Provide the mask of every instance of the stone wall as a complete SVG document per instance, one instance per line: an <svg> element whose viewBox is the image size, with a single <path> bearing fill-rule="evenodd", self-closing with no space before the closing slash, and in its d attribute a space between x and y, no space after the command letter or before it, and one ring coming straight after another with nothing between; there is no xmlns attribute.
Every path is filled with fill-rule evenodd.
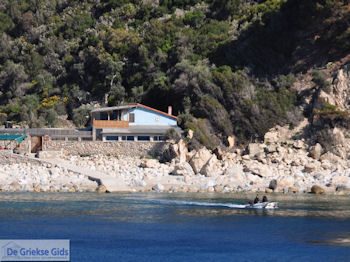
<svg viewBox="0 0 350 262"><path fill-rule="evenodd" d="M15 150L13 149L17 148L17 151L22 153L26 153L30 152L30 141L27 137L25 140L21 142L20 147L18 147L18 142L17 142L13 140L0 140L0 148L8 149L9 150Z"/></svg>
<svg viewBox="0 0 350 262"><path fill-rule="evenodd" d="M13 150L17 145L18 143L16 141L10 140L0 140L0 147L2 148L9 149Z"/></svg>
<svg viewBox="0 0 350 262"><path fill-rule="evenodd" d="M154 156L158 156L162 154L166 147L168 143L166 142L124 142L114 142L92 141L59 141L47 141L43 142L43 150L62 150L63 155L80 155L80 156L101 154L102 155L124 156L137 157L145 156L149 155Z"/></svg>

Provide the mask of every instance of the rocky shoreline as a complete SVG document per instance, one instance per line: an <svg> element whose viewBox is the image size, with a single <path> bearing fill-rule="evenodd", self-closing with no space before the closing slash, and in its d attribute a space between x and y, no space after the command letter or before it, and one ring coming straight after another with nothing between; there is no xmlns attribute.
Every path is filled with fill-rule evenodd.
<svg viewBox="0 0 350 262"><path fill-rule="evenodd" d="M80 174L75 173L63 168L48 163L44 163L28 158L8 153L2 153L0 156L0 191L3 192L91 192L95 191L97 187L97 183L90 180L86 177Z"/></svg>
<svg viewBox="0 0 350 262"><path fill-rule="evenodd" d="M212 152L205 148L189 151L182 139L179 142L170 144L163 157L163 163L156 159L152 159L133 157L121 157L101 155L85 156L63 156L61 160L82 168L101 171L113 178L117 178L124 183L128 192L145 192L149 191L166 192L218 192L222 193L241 192L257 192L270 193L274 192L289 193L307 193L350 194L350 162L330 152L322 153L322 147L318 144L311 146L306 145L303 140L297 140L292 143L284 143L268 142L259 144L255 143L250 144L245 150L239 149L233 149L223 152L220 148ZM82 192L89 191L106 192L103 186L83 175L49 163L35 161L31 159L10 154L1 156L0 165L0 188L1 192L19 191L40 192Z"/></svg>

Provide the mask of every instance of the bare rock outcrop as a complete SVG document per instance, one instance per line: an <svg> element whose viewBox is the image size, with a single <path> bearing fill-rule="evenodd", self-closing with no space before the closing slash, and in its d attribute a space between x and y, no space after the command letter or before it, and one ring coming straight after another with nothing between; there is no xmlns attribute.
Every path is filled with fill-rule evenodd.
<svg viewBox="0 0 350 262"><path fill-rule="evenodd" d="M217 167L218 160L216 156L217 155L212 155L205 165L202 168L200 172L203 175L207 177L215 176L220 175L220 172L218 166Z"/></svg>
<svg viewBox="0 0 350 262"><path fill-rule="evenodd" d="M173 160L171 159L177 158L179 162L184 162L187 160L186 157L188 153L188 151L187 147L185 143L181 138L177 143L171 143L168 147L164 152L162 156L163 159L162 160L167 162L171 162Z"/></svg>
<svg viewBox="0 0 350 262"><path fill-rule="evenodd" d="M200 172L203 167L208 161L211 157L212 155L209 150L203 147L204 148L202 148L196 152L189 162L193 170L196 174L200 173Z"/></svg>

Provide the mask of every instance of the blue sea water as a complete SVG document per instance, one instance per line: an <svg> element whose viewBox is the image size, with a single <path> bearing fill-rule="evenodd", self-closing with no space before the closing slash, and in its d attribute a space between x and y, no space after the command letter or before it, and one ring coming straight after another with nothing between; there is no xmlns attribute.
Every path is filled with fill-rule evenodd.
<svg viewBox="0 0 350 262"><path fill-rule="evenodd" d="M71 239L71 261L208 261L350 261L350 197L341 196L281 195L269 195L270 200L278 201L280 206L279 210L250 210L238 208L252 199L254 195L234 194L160 194L144 193L122 194L64 193L0 193L0 239Z"/></svg>

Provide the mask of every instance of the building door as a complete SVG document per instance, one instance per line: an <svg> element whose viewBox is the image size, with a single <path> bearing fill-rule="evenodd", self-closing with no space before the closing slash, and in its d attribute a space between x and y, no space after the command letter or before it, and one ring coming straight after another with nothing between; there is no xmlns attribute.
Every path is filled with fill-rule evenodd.
<svg viewBox="0 0 350 262"><path fill-rule="evenodd" d="M31 137L31 153L35 153L42 150L42 137L34 136L36 137Z"/></svg>

